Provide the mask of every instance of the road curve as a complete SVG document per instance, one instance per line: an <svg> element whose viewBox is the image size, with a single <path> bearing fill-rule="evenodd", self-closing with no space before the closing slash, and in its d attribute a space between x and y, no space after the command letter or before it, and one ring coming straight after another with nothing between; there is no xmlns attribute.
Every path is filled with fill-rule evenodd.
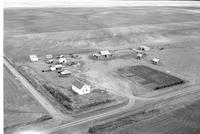
<svg viewBox="0 0 200 134"><path fill-rule="evenodd" d="M59 126L56 126L52 128L48 129L42 132L45 134L49 134L56 131L66 128L70 127L91 121L98 119L107 117L108 116L113 115L126 110L133 106L134 104L134 102L132 102L125 106L120 108L121 109L117 109L104 113L92 116L70 122ZM198 84L187 88L185 88L175 92L168 93L159 97L151 98L145 98L141 97L133 96L133 100L132 98L131 101L139 100L143 101L148 100L166 100L175 97L179 98L178 97L187 95L193 93L200 92L200 85ZM130 105L131 104L133 105Z"/></svg>
<svg viewBox="0 0 200 134"><path fill-rule="evenodd" d="M75 120L65 124L48 129L47 129L41 132L47 134L66 128L84 123L98 119L102 118L119 113L123 111L125 111L131 107L135 104L135 100L147 101L148 100L163 100L168 99L174 97L182 96L191 93L199 92L200 90L200 86L199 84L186 88L182 88L184 89L176 91L169 93L165 93L167 94L157 97L153 97L149 98L133 96L128 99L130 99L128 105L125 106L120 108L121 109L114 109L114 110L99 114L91 116L81 119ZM6 59L4 59L4 63L5 65L17 78L26 88L39 102L49 113L54 118L60 119L62 118L63 120L63 114L52 106L34 87L9 63Z"/></svg>
<svg viewBox="0 0 200 134"><path fill-rule="evenodd" d="M61 112L56 109L50 104L48 100L46 100L32 85L17 71L4 57L4 61L3 61L5 66L12 72L15 77L16 75L16 77L24 86L35 98L46 110L51 116L55 119L61 118L63 116Z"/></svg>

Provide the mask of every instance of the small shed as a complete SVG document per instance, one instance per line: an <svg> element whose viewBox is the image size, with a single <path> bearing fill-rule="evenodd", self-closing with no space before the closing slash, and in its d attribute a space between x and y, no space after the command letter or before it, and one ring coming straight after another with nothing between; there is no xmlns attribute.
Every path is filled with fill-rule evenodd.
<svg viewBox="0 0 200 134"><path fill-rule="evenodd" d="M59 77L63 77L71 75L71 72L68 70L64 70L58 73L59 75Z"/></svg>
<svg viewBox="0 0 200 134"><path fill-rule="evenodd" d="M49 70L51 71L55 71L56 70L55 66L49 66Z"/></svg>
<svg viewBox="0 0 200 134"><path fill-rule="evenodd" d="M56 70L61 69L64 67L60 64L57 65L55 65Z"/></svg>
<svg viewBox="0 0 200 134"><path fill-rule="evenodd" d="M48 54L44 57L47 59L52 59L53 57L53 55L52 54Z"/></svg>
<svg viewBox="0 0 200 134"><path fill-rule="evenodd" d="M142 57L145 56L141 53L137 53L137 59L142 59Z"/></svg>
<svg viewBox="0 0 200 134"><path fill-rule="evenodd" d="M32 54L34 55L29 55L31 62L38 62L39 60L37 56L38 55Z"/></svg>
<svg viewBox="0 0 200 134"><path fill-rule="evenodd" d="M65 58L59 58L58 62L61 64L62 63L66 63L67 61L67 59Z"/></svg>
<svg viewBox="0 0 200 134"><path fill-rule="evenodd" d="M110 51L108 50L103 50L105 51L101 51L97 53L94 53L93 56L94 57L97 59L107 59L111 58L112 55Z"/></svg>
<svg viewBox="0 0 200 134"><path fill-rule="evenodd" d="M74 82L72 84L72 90L78 94L81 95L87 94L91 92L91 87L88 85L79 80L74 80Z"/></svg>
<svg viewBox="0 0 200 134"><path fill-rule="evenodd" d="M63 55L58 55L54 57L57 59L66 57Z"/></svg>
<svg viewBox="0 0 200 134"><path fill-rule="evenodd" d="M54 62L53 59L50 59L45 62L48 64L52 64Z"/></svg>
<svg viewBox="0 0 200 134"><path fill-rule="evenodd" d="M152 61L153 64L156 65L160 62L160 59L156 58L153 58Z"/></svg>
<svg viewBox="0 0 200 134"><path fill-rule="evenodd" d="M143 46L139 46L139 50L146 51L150 50L150 48L146 46L145 46L141 45Z"/></svg>

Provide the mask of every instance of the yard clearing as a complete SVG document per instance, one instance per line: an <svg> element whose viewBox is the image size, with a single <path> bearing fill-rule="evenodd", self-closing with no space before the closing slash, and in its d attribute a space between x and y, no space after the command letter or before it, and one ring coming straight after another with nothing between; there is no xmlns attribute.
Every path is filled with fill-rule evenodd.
<svg viewBox="0 0 200 134"><path fill-rule="evenodd" d="M66 77L59 77L56 71L52 72L42 72L41 70L46 67L47 67L46 63L43 62L45 61L41 61L37 63L27 63L18 67L18 69L29 82L32 83L35 88L44 96L58 109L64 114L68 114L74 116L78 116L84 113L88 113L94 111L95 109L95 111L106 108L106 107L110 107L113 105L119 105L128 100L124 97L119 96L121 95L115 95L104 90L93 85L88 81L93 88L91 93L83 95L79 95L75 93L72 89L72 86L73 80L78 79L84 79L82 80L87 81L86 79L81 78L77 77L77 71L80 70L76 68L75 70L73 75ZM72 69L76 67L74 67L70 66L69 69L71 68Z"/></svg>

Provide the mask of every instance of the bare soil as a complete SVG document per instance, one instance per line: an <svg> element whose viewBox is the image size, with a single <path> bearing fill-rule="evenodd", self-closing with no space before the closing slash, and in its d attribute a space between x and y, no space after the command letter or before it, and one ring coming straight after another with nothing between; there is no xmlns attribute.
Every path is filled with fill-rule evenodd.
<svg viewBox="0 0 200 134"><path fill-rule="evenodd" d="M143 65L139 65L137 66L132 66L118 69L119 75L126 79L133 81L138 81L138 83L146 88L152 89L155 90L163 89L164 88L174 86L179 84L183 84L185 82L179 78L176 77L166 73L162 72L159 71L148 67Z"/></svg>
<svg viewBox="0 0 200 134"><path fill-rule="evenodd" d="M43 61L41 61L37 63L27 63L27 66L22 66L20 70L21 70L23 74L31 83L35 85L36 89L38 89L42 94L48 98L51 103L55 104L56 107L66 114L72 114L76 116L83 113L99 109L101 109L101 107L105 108L107 106L111 106L119 103L123 103L126 99L117 95L115 95L104 90L100 88L99 89L95 86L91 85L93 90L91 93L84 95L79 95L74 92L71 87L74 79L83 79L76 76L77 75L74 71L72 76L66 77L59 77L56 71L54 72L43 72L41 71L42 67L49 66ZM71 69L75 68L77 69L73 69L77 71L80 70L75 66L71 66L67 68ZM60 105L61 106L56 106L56 105Z"/></svg>

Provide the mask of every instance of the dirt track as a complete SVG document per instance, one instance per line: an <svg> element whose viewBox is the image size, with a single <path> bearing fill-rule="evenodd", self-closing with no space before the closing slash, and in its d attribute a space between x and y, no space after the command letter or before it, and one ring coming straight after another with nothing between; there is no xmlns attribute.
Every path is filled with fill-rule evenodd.
<svg viewBox="0 0 200 134"><path fill-rule="evenodd" d="M49 113L53 118L58 119L63 118L63 114L62 114L49 103L42 95L38 92L37 91L22 75L11 65L4 59L4 64L16 77L26 88L36 99Z"/></svg>

